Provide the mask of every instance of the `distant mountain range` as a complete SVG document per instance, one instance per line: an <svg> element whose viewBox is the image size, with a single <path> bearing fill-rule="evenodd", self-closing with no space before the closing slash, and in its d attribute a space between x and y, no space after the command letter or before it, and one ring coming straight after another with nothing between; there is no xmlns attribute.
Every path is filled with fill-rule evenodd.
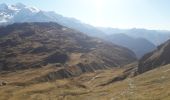
<svg viewBox="0 0 170 100"><path fill-rule="evenodd" d="M64 26L66 26L70 28L72 28L84 33L88 33L88 35L93 36L100 36L104 35L104 32L101 31L97 29L97 28L87 24L83 23L76 19L72 18L65 17L61 15L54 13L56 12L48 11L43 11L35 7L30 7L23 5L25 4L18 3L14 5L1 4L0 7L0 23L1 25L14 23L31 22L56 22Z"/></svg>
<svg viewBox="0 0 170 100"><path fill-rule="evenodd" d="M29 7L19 3L18 4L12 5L1 4L0 7L0 80L0 100L65 100L69 98L69 100L170 100L170 42L170 31L161 31L141 29L130 29L124 30L120 29L95 27L81 22L75 19L62 16L52 12L43 11L34 7Z"/></svg>
<svg viewBox="0 0 170 100"><path fill-rule="evenodd" d="M139 29L135 29L137 28L131 29L121 29L111 28L107 28L99 27L98 29L102 31L103 32L104 32L109 35L116 34L125 34L133 38L143 38L148 40L154 44L158 46L159 45L163 43L169 39L170 39L170 31L163 31L155 30Z"/></svg>
<svg viewBox="0 0 170 100"><path fill-rule="evenodd" d="M14 5L1 4L0 7L0 25L5 25L14 23L33 22L56 22L61 25L71 28L86 34L93 37L97 37L103 39L111 41L111 42L128 48L134 51L138 57L139 58L143 56L143 54L147 53L154 49L155 47L154 45L158 46L159 45L163 43L167 40L170 39L170 32L168 31L147 30L145 29L127 29L127 30L111 28L95 27L84 23L76 19L72 18L65 17L54 12L50 11L43 11L35 7L30 7L23 5L25 4L18 3ZM122 34L121 37L113 34ZM105 38L107 37L108 39ZM113 39L110 38L112 37Z"/></svg>
<svg viewBox="0 0 170 100"><path fill-rule="evenodd" d="M105 37L105 40L110 41L115 44L131 49L136 55L139 59L140 58L145 54L154 50L155 48L156 50L156 46L151 42L144 38L134 38L129 36L125 34L111 34L113 35L109 35Z"/></svg>

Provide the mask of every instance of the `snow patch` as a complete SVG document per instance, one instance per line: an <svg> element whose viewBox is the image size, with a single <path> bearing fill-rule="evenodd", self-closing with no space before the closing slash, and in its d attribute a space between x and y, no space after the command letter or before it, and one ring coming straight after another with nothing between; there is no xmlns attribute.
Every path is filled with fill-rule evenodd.
<svg viewBox="0 0 170 100"><path fill-rule="evenodd" d="M37 8L35 7L34 7L25 7L25 8L30 10L32 13L37 13L41 11Z"/></svg>
<svg viewBox="0 0 170 100"><path fill-rule="evenodd" d="M8 6L9 11L10 10L16 11L20 10L13 5L12 5Z"/></svg>

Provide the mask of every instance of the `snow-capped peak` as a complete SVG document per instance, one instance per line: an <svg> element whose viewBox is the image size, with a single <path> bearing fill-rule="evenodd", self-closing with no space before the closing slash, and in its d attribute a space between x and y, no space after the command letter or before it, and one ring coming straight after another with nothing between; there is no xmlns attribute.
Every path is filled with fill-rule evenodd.
<svg viewBox="0 0 170 100"><path fill-rule="evenodd" d="M33 13L37 13L41 11L37 8L35 7L24 7L29 10Z"/></svg>
<svg viewBox="0 0 170 100"><path fill-rule="evenodd" d="M23 22L44 22L53 21L53 20L55 21L57 19L56 14L51 14L47 12L41 10L35 7L29 6L27 6L21 3L17 3L17 4L10 5L4 4L0 4L0 24L3 23L8 23Z"/></svg>
<svg viewBox="0 0 170 100"><path fill-rule="evenodd" d="M18 11L19 9L12 5L10 5L9 4L8 9L14 11Z"/></svg>
<svg viewBox="0 0 170 100"><path fill-rule="evenodd" d="M24 4L20 3L16 3L15 5L11 5L14 7L18 9L22 9L26 7Z"/></svg>
<svg viewBox="0 0 170 100"><path fill-rule="evenodd" d="M0 4L0 10L4 10L8 9L8 5L4 3L2 4Z"/></svg>
<svg viewBox="0 0 170 100"><path fill-rule="evenodd" d="M2 4L0 4L0 11L8 12L9 10L12 11L16 11L21 9L25 7L25 5L18 3L14 5L8 5L4 3Z"/></svg>

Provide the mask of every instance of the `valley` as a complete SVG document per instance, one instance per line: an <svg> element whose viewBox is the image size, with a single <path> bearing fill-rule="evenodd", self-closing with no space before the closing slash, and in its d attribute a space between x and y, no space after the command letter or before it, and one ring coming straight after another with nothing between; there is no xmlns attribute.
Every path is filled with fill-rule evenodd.
<svg viewBox="0 0 170 100"><path fill-rule="evenodd" d="M41 2L41 0L31 3L36 5L37 7L27 5L32 1L25 2L26 4L19 3L11 4L14 1L3 1L9 3L10 4L2 3L2 0L0 2L0 100L170 100L170 32L167 28L166 22L170 21L169 19L165 21L166 17L160 17L164 19L162 26L160 19L155 19L161 15L147 18L149 14L149 9L153 7L153 1L150 5L148 1L142 0L138 0L139 4L133 1L129 7L125 7L128 2L118 0L122 2L114 2L117 0L89 0L74 2L77 0L67 1L63 0L52 3L45 1ZM149 6L148 13L142 17L138 16L139 12L143 15L143 9L136 9L137 5L139 6L145 7L147 3ZM86 23L76 18L86 19ZM110 9L109 7L116 7L115 11ZM160 22L156 24L153 19ZM64 6L60 6L61 2L63 2ZM50 9L54 9L54 11L47 11ZM137 10L136 15L132 14ZM142 29L142 23L145 24ZM145 1L144 6L141 4ZM118 3L126 3L123 5ZM67 13L69 17L65 16ZM79 16L72 16L74 14ZM123 11L118 11L123 9ZM60 9L62 13L60 14ZM65 12L64 16L62 14Z"/></svg>

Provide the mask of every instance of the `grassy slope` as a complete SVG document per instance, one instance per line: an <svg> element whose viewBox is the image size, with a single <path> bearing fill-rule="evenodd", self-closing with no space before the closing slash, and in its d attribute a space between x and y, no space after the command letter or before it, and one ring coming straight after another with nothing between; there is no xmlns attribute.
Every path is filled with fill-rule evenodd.
<svg viewBox="0 0 170 100"><path fill-rule="evenodd" d="M69 79L57 80L52 82L48 82L32 84L23 85L19 86L16 84L12 84L12 83L17 81L9 78L10 76L8 75L15 75L12 77L19 77L23 76L28 80L23 82L29 82L29 79L33 78L32 77L32 75L25 74L23 74L27 72L23 72L10 74L4 74L3 77L0 77L0 80L6 80L10 82L10 84L6 86L1 86L0 89L0 100L170 100L170 65L167 65L145 73L133 78L129 78L123 81L121 81L104 86L99 86L102 84L107 82L112 79L116 76L120 74L125 70L123 69L119 69L119 68L111 70L100 71L96 71L96 73L90 73L81 75L81 76ZM41 69L41 71L45 70L47 69Z"/></svg>

